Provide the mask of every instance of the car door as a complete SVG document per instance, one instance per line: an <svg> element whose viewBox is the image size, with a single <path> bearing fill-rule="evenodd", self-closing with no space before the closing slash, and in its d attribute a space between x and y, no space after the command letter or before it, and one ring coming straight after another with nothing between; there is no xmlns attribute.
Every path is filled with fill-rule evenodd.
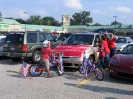
<svg viewBox="0 0 133 99"><path fill-rule="evenodd" d="M95 45L99 44L100 38L100 36L99 35L95 35L94 41L93 45L95 58L95 62L97 62L99 57L98 46Z"/></svg>

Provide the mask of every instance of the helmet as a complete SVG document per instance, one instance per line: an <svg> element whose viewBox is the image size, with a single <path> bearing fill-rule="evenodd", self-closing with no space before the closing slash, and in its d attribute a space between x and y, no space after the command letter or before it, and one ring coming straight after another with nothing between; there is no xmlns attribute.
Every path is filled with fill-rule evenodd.
<svg viewBox="0 0 133 99"><path fill-rule="evenodd" d="M50 41L46 40L43 42L43 47L48 47L48 46L50 43Z"/></svg>

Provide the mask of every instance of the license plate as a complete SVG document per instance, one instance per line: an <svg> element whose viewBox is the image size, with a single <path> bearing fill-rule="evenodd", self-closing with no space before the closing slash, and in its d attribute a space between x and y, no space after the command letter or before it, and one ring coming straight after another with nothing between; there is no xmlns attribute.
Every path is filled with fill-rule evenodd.
<svg viewBox="0 0 133 99"><path fill-rule="evenodd" d="M11 47L10 50L15 50L15 48L13 47Z"/></svg>

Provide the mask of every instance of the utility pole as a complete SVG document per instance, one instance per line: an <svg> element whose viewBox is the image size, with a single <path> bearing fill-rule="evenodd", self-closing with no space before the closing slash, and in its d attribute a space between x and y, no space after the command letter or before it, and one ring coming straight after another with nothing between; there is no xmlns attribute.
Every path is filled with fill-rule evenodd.
<svg viewBox="0 0 133 99"><path fill-rule="evenodd" d="M116 27L116 17L118 16L113 16L115 19L115 29Z"/></svg>
<svg viewBox="0 0 133 99"><path fill-rule="evenodd" d="M116 34L116 17L118 16L113 16L115 19L115 36Z"/></svg>
<svg viewBox="0 0 133 99"><path fill-rule="evenodd" d="M25 15L25 33L26 31L26 13L28 12L23 12Z"/></svg>

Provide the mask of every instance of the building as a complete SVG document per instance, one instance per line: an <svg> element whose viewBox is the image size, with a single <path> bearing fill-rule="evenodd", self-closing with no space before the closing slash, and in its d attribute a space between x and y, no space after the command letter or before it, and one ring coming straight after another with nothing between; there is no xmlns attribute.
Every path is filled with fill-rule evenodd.
<svg viewBox="0 0 133 99"><path fill-rule="evenodd" d="M92 31L96 29L102 28L113 29L116 31L116 35L133 35L133 24L125 25L120 25L104 26L93 26L79 25L75 25L71 26L70 23L70 15L66 14L63 14L62 17L62 26L54 26L38 25L22 24L21 24L13 19L8 19L2 18L0 15L0 33L5 33L3 34L13 31L37 31L39 28L41 31L45 31L50 33L54 32L55 29L56 31L56 32L60 34L61 33L68 33L83 32L88 32Z"/></svg>

